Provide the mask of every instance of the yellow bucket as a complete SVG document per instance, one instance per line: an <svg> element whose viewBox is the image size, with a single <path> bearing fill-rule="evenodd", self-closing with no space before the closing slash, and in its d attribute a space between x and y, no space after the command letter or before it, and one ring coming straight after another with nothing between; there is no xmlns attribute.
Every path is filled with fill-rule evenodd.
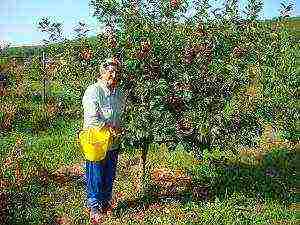
<svg viewBox="0 0 300 225"><path fill-rule="evenodd" d="M97 128L87 128L89 129L84 129L80 131L78 139L79 143L80 143L81 149L84 154L86 159L90 161L100 161L104 159L106 155L107 150L108 151L112 144L112 136L109 130L104 128L101 129Z"/></svg>

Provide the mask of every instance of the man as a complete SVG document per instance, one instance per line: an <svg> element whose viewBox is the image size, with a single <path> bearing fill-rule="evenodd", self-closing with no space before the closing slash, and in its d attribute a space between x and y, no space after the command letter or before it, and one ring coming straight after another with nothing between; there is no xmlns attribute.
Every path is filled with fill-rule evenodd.
<svg viewBox="0 0 300 225"><path fill-rule="evenodd" d="M119 62L114 58L112 59L107 59L106 62L101 65L100 71L97 77L97 82L89 86L85 91L82 102L84 110L84 124L83 128L93 128L91 127L105 128L109 129L114 139L112 146L108 151L104 160L100 161L90 161L86 160L87 197L87 202L90 209L90 218L93 223L100 223L103 215L101 214L111 209L112 187L115 175L118 155L119 144L116 138L120 133L120 118L123 105L124 106L121 93L116 87L116 78Z"/></svg>

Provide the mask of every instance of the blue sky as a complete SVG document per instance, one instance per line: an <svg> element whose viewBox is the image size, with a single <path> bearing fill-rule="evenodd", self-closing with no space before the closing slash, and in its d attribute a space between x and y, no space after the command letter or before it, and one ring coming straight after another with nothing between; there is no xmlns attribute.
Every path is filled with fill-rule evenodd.
<svg viewBox="0 0 300 225"><path fill-rule="evenodd" d="M89 6L89 0L0 0L0 40L10 42L13 46L39 44L45 36L42 35L37 28L37 22L41 17L46 16L51 18L58 22L62 22L64 26L64 33L67 38L71 38L73 28L80 21L86 22L92 30L89 35L93 35L102 30L103 26L100 25L94 17L92 17L92 12ZM270 18L278 16L281 0L264 0L264 9L261 18ZM215 6L222 5L223 0L210 0L210 3ZM298 1L295 11L296 15L300 15L299 4L300 6L300 0L294 0L294 2ZM240 0L240 5L243 9L247 0Z"/></svg>

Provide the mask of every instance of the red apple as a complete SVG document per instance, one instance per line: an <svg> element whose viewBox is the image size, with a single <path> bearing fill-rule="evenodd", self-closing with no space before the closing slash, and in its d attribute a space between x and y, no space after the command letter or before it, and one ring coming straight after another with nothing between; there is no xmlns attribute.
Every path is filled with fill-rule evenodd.
<svg viewBox="0 0 300 225"><path fill-rule="evenodd" d="M178 2L177 0L171 0L171 6L174 8L177 6Z"/></svg>

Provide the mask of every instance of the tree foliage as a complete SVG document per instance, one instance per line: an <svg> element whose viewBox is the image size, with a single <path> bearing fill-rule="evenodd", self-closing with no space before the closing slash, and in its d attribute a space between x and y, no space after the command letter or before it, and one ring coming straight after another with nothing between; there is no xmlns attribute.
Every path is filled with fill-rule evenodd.
<svg viewBox="0 0 300 225"><path fill-rule="evenodd" d="M112 54L120 51L124 67L121 79L121 88L128 90L128 99L126 111L123 118L123 125L127 130L125 138L125 143L137 144L147 142L164 142L174 146L179 142L183 143L188 150L193 150L196 155L200 155L202 149L208 146L214 147L233 148L237 145L255 146L264 123L268 121L268 113L275 109L275 105L283 110L292 107L285 104L284 96L291 99L291 95L282 91L286 88L291 89L284 84L279 85L266 80L269 76L277 77L279 73L291 75L287 79L292 81L295 77L295 71L290 68L288 73L286 65L280 68L278 63L285 59L290 57L279 50L290 38L284 30L270 31L270 25L256 21L263 5L262 1L250 0L246 9L247 19L238 18L238 12L237 1L225 1L223 12L219 17L210 17L208 13L210 7L207 1L196 1L192 4L197 5L197 12L189 18L185 17L186 10L190 3L182 1L91 1L96 11L95 15L102 21L107 21L109 25L120 29L112 29L109 35L103 36L107 43L115 43L106 45ZM271 121L288 121L287 117L278 117L277 112L272 112ZM292 54L291 45L288 45L286 54Z"/></svg>
<svg viewBox="0 0 300 225"><path fill-rule="evenodd" d="M295 55L297 51L296 40L287 28L284 17L273 22L263 22L257 20L262 5L261 1L251 0L246 8L247 15L245 19L239 17L237 1L225 1L222 7L216 10L206 0L188 1L171 0L139 1L94 0L90 2L98 19L107 25L107 30L93 39L85 37L87 30L85 24L79 24L76 30L79 38L75 41L69 40L59 43L52 43L47 46L47 53L55 61L58 68L52 75L49 95L64 102L65 107L74 106L79 110L81 106L80 99L86 87L94 81L100 64L107 57L117 55L122 63L119 80L120 87L126 95L127 104L122 119L122 125L126 131L122 142L125 149L131 146L144 148L150 143L166 143L169 148L174 148L180 143L188 150L200 157L204 148L236 149L242 146L256 146L266 125L271 123L281 132L282 138L297 140L297 131L296 91L297 83ZM35 57L29 70L33 80L37 81L41 75L39 60ZM50 29L54 23L42 19L40 27L43 31L56 34L55 29ZM189 7L195 7L196 11L187 17ZM70 104L71 99L75 100Z"/></svg>
<svg viewBox="0 0 300 225"><path fill-rule="evenodd" d="M63 37L63 24L61 23L55 22L51 22L49 18L45 17L42 17L38 23L38 28L39 28L41 32L46 33L48 36L48 38L43 40L45 43L45 44L61 42L62 41L66 38Z"/></svg>

